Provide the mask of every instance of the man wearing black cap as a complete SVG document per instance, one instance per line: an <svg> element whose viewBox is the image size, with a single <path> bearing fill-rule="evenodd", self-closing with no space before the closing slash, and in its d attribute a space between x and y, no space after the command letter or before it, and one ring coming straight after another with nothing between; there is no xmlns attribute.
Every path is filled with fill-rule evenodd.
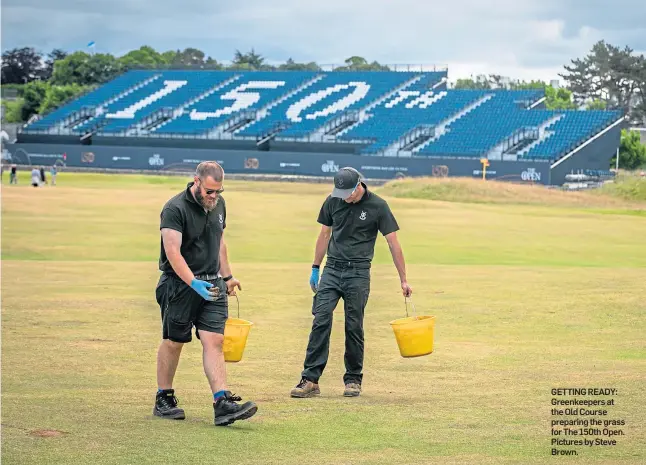
<svg viewBox="0 0 646 465"><path fill-rule="evenodd" d="M404 256L396 234L399 227L386 201L369 191L359 172L352 168L344 167L335 174L333 192L323 203L318 219L322 227L316 243L314 260L309 284L315 293L312 311L314 319L307 349L301 381L292 389L291 396L301 398L311 397L321 394L318 382L327 363L332 322L332 314L340 298L344 299L345 322L345 354L344 397L360 396L361 391L364 350L363 318L370 291L370 268L374 253L374 247L379 231L386 239L399 275L404 296L411 296L412 289L407 282ZM319 267L327 251L328 258L319 284Z"/></svg>

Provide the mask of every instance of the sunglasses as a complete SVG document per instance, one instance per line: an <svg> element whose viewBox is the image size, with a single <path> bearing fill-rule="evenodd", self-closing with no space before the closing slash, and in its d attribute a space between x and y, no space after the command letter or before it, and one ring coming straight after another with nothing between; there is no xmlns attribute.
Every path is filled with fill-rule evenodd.
<svg viewBox="0 0 646 465"><path fill-rule="evenodd" d="M201 183L200 187L204 188L205 194L207 195L218 194L218 195L225 191L223 187L219 189L215 190L216 189L207 189L202 186L203 182L200 178Z"/></svg>

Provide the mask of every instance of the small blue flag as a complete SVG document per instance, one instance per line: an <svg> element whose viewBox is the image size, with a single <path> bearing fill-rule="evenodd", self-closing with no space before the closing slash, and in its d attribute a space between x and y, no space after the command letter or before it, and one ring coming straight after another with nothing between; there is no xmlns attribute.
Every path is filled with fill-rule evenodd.
<svg viewBox="0 0 646 465"><path fill-rule="evenodd" d="M92 41L88 43L87 46L88 47L94 47L95 45L95 41Z"/></svg>

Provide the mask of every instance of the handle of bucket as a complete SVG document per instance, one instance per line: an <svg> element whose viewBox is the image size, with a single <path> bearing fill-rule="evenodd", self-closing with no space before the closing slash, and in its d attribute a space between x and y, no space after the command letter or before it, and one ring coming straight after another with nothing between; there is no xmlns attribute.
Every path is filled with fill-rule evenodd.
<svg viewBox="0 0 646 465"><path fill-rule="evenodd" d="M239 320L240 316L239 311L240 308L239 301L237 293L236 292L235 296L237 303L237 317Z"/></svg>
<svg viewBox="0 0 646 465"><path fill-rule="evenodd" d="M412 300L412 297L408 296L405 296L405 302L406 316L409 317L408 309L408 305L409 301L413 311L413 316L416 316L416 310L414 304Z"/></svg>

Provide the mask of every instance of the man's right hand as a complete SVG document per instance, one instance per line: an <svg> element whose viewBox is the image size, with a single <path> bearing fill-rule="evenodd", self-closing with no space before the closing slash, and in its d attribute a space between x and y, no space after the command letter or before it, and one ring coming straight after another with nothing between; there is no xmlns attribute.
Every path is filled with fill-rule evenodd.
<svg viewBox="0 0 646 465"><path fill-rule="evenodd" d="M213 284L194 278L191 283L191 287L204 299L208 301L216 301L219 296L219 288L217 287L213 288Z"/></svg>
<svg viewBox="0 0 646 465"><path fill-rule="evenodd" d="M312 269L309 283L311 288L314 293L316 293L318 289L319 277L319 268L315 268L313 267Z"/></svg>

